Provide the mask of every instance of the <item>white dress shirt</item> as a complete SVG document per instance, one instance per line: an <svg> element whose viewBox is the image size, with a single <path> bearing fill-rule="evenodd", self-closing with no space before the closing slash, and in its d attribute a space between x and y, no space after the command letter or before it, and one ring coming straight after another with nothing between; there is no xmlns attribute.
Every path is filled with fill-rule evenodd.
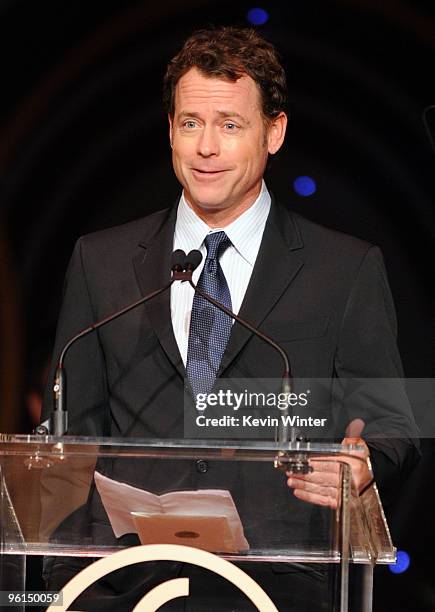
<svg viewBox="0 0 435 612"><path fill-rule="evenodd" d="M210 228L203 220L198 217L185 200L183 191L178 206L174 237L173 250L181 249L187 253L194 249L200 250L203 256L202 264L193 272L193 282L197 283L203 267L207 252L204 242L206 236L210 233L224 230L232 244L224 253L219 260L230 290L233 312L238 314L247 288L258 253L271 203L270 195L263 180L260 194L251 207L225 228ZM189 331L194 292L187 282L175 282L171 288L171 316L174 333L184 365L187 361Z"/></svg>

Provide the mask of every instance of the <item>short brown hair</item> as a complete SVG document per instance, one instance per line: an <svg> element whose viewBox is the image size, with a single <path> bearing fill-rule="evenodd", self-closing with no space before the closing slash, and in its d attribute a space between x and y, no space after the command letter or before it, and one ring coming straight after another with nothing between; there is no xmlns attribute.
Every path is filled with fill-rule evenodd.
<svg viewBox="0 0 435 612"><path fill-rule="evenodd" d="M180 78L192 68L196 67L201 73L207 76L227 79L234 82L243 75L248 75L254 80L260 91L263 115L267 121L274 118L286 108L286 81L285 72L278 58L275 48L252 28L218 27L218 28L197 30L187 39L179 53L169 62L164 79L163 94L163 101L166 112L173 116L174 110L175 88Z"/></svg>

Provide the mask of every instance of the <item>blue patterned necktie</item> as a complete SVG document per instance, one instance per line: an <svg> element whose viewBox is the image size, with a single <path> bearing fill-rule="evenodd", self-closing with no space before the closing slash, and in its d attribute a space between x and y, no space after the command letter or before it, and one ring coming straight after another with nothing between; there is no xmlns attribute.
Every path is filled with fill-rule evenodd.
<svg viewBox="0 0 435 612"><path fill-rule="evenodd" d="M231 333L232 319L195 292L192 307L186 368L194 396L200 393L206 393L210 392L214 384L225 349ZM228 285L222 270L219 259L231 243L225 232L219 231L208 235L205 239L205 245L207 249L207 255L203 270L198 281L197 286L212 297L228 308L232 309L231 297Z"/></svg>

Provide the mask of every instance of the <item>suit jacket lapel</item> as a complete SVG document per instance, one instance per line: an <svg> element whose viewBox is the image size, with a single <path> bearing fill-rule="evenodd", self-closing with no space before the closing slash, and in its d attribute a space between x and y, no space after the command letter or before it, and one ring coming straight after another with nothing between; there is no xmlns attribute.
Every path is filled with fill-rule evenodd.
<svg viewBox="0 0 435 612"><path fill-rule="evenodd" d="M251 277L239 314L256 327L260 327L262 322L295 277L303 265L303 261L298 250L304 247L294 218L288 210L276 203L272 196L272 207L266 225L257 259ZM237 356L252 334L236 322L233 326L231 335L222 360L219 376L224 375L225 371Z"/></svg>
<svg viewBox="0 0 435 612"><path fill-rule="evenodd" d="M139 245L140 251L134 258L133 263L140 288L143 296L163 286L170 281L171 275L170 269L177 207L173 206L162 219L159 225L151 231L151 235L144 238ZM170 289L149 301L145 305L149 319L163 349L174 366L182 377L186 376L185 370L172 327L170 304Z"/></svg>

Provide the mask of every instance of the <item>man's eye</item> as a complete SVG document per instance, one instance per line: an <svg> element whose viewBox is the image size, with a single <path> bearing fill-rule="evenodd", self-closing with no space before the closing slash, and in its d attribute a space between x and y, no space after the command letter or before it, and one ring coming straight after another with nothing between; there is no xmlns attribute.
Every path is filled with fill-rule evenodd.
<svg viewBox="0 0 435 612"><path fill-rule="evenodd" d="M236 131L236 130L238 126L234 123L229 122L225 123L225 126L228 131Z"/></svg>
<svg viewBox="0 0 435 612"><path fill-rule="evenodd" d="M183 123L183 126L189 129L194 129L192 128L196 127L196 122L192 120L188 120Z"/></svg>

